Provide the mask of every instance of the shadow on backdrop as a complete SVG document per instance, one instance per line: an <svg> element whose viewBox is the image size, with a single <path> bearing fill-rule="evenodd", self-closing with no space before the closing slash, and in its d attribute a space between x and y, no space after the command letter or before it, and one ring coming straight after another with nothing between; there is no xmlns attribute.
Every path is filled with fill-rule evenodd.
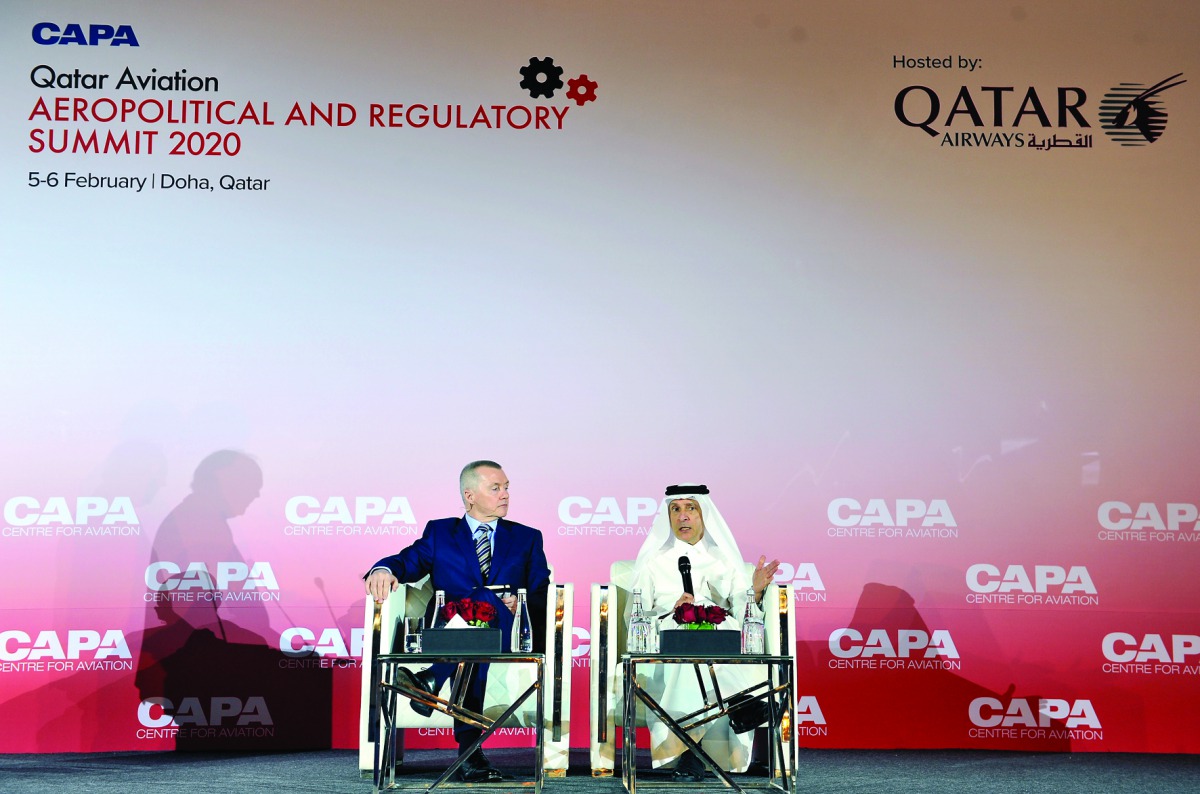
<svg viewBox="0 0 1200 794"><path fill-rule="evenodd" d="M993 698L1001 704L1001 714L1017 696L1036 703L1037 693L1016 694L1019 685L1011 682L1004 692L995 692L960 675L952 657L924 657L924 651L906 658L890 651L867 654L887 642L895 646L901 631L919 631L932 640L933 635L908 592L898 587L877 583L865 584L849 626L855 633L853 641L839 640L845 648L861 645L863 653L847 658L832 653L830 642L803 642L797 647L801 694L815 694L824 712L842 715L838 725L839 746L904 748L959 747L972 728L967 705L977 698ZM1064 720L1051 720L1047 727L1022 740L980 740L980 748L1046 752L1068 752L1072 748ZM908 715L904 721L877 718L883 713ZM880 701L878 681L886 680L887 698ZM805 746L802 721L797 725L799 745ZM888 659L895 667L881 670L878 663ZM886 639L872 633L882 630ZM897 733L897 724L908 726Z"/></svg>
<svg viewBox="0 0 1200 794"><path fill-rule="evenodd" d="M148 605L135 682L141 698L141 723L161 724L174 734L176 749L183 751L329 748L331 744L332 670L297 666L279 648L279 636L271 628L266 604L280 597L271 567L246 561L236 544L230 520L240 516L259 495L264 477L256 461L241 452L222 450L209 455L196 467L191 493L165 517L155 536L146 582L157 600Z"/></svg>

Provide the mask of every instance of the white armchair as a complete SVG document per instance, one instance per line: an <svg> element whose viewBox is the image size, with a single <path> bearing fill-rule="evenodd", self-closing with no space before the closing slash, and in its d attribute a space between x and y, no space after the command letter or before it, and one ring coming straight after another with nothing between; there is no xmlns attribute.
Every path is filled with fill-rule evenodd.
<svg viewBox="0 0 1200 794"><path fill-rule="evenodd" d="M571 687L571 653L573 584L555 584L552 579L547 591L545 635L546 640L544 677L543 760L545 776L564 777L568 767ZM360 717L359 772L370 777L374 766L375 738L372 733L376 714L372 676L376 654L401 653L399 638L403 616L422 616L434 594L428 576L417 583L399 586L382 605L366 598ZM531 664L494 665L489 674L483 713L494 719L500 717L519 693L523 692L533 683L536 673ZM408 708L399 708L396 717L398 726L405 728L451 728L454 721L436 709L430 717L423 717ZM536 702L530 697L502 727L531 728L536 725ZM398 737L397 762L403 762L403 739ZM414 667L423 666L419 656L413 655Z"/></svg>
<svg viewBox="0 0 1200 794"><path fill-rule="evenodd" d="M615 741L618 718L623 708L623 684L621 673L620 657L626 650L625 606L630 593L613 583L629 580L634 560L613 562L608 584L591 584L590 632L591 683L590 756L593 777L609 776L613 774L616 751ZM795 612L791 585L770 584L763 596L764 621L766 632L766 650L769 655L792 656L792 681L796 680L796 645ZM638 711L638 727L645 727L643 712Z"/></svg>

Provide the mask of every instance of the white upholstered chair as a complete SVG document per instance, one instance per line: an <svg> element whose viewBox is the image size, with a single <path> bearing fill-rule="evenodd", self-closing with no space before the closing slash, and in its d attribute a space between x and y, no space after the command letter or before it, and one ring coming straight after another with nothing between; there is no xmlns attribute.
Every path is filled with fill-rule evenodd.
<svg viewBox="0 0 1200 794"><path fill-rule="evenodd" d="M616 751L615 741L618 718L623 708L623 685L620 655L626 652L626 627L623 619L626 602L630 593L613 583L630 579L634 560L613 562L608 584L591 584L591 608L590 621L591 637L590 658L591 666L590 758L593 776L608 776L613 774ZM795 612L791 585L770 584L763 596L764 619L766 632L766 650L769 655L792 656L792 681L796 680L796 641ZM645 727L643 710L638 709L638 727Z"/></svg>
<svg viewBox="0 0 1200 794"><path fill-rule="evenodd" d="M547 591L545 638L543 741L545 774L549 777L565 776L568 765L571 687L571 657L573 584L555 584L552 579ZM374 763L374 738L371 734L374 720L372 674L375 655L400 652L399 638L403 616L423 616L434 593L427 576L417 583L399 586L383 604L375 604L372 598L366 598L364 620L365 629L360 712L359 769L366 777L371 775ZM502 715L513 699L508 693L521 693L532 684L536 673L532 665L506 664L493 666L489 674L483 711L494 719ZM397 724L405 728L452 728L453 722L449 716L436 710L430 717L422 717L407 707L397 708ZM530 697L503 726L507 728L533 728L536 722L536 702ZM398 740L397 761L403 762L403 741ZM412 668L419 669L425 666L415 654ZM444 689L441 696L446 697L449 690Z"/></svg>

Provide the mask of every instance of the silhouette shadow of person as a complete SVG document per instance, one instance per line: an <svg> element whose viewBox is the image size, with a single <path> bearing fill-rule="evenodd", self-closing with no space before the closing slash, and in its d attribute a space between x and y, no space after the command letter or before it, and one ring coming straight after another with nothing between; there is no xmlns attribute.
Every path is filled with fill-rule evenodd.
<svg viewBox="0 0 1200 794"><path fill-rule="evenodd" d="M267 605L279 599L278 584L270 564L247 562L236 544L230 521L244 514L261 492L264 474L256 461L241 451L221 450L206 457L196 468L189 493L162 521L154 540L145 577L149 601L136 678L143 724L159 725L174 735L177 750L276 749L328 748L331 742L332 671L318 667L298 667L280 650L278 634L271 629Z"/></svg>

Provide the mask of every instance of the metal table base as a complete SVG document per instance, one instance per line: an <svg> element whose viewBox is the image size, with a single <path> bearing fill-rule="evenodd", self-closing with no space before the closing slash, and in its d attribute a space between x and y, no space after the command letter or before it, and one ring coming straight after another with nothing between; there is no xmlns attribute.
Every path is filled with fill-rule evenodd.
<svg viewBox="0 0 1200 794"><path fill-rule="evenodd" d="M792 657L757 655L624 655L621 659L624 670L624 688L622 778L626 790L632 794L637 791L636 764L636 715L638 702L662 721L681 742L698 757L726 788L742 793L748 788L796 793L796 742L789 742L785 752L781 731L781 718L786 715L789 725L795 725ZM687 732L729 714L732 699L744 695L767 702L770 730L768 778L763 785L740 784L718 766ZM637 681L637 666L659 664L691 664L696 671L705 705L689 714L674 719ZM720 691L715 668L719 665L766 665L768 680L727 695ZM643 788L679 787L676 783L642 783ZM706 670L713 694L711 703L702 670ZM778 714L778 695L783 695L783 714Z"/></svg>
<svg viewBox="0 0 1200 794"><path fill-rule="evenodd" d="M482 746L483 742L508 720L531 695L536 701L535 756L532 782L506 780L495 783L459 784L496 789L531 788L533 792L540 792L544 781L543 759L544 697L544 654L495 653L491 654L458 654L451 656L428 654L388 654L375 657L373 674L377 695L373 791L397 790L396 777L398 731L403 729L397 724L396 710L402 698L427 705L458 720L483 730L477 741L463 751L436 781L427 787L412 787L407 790L431 792L449 780L465 759ZM536 680L521 693L500 717L492 719L463 705L469 679L474 666L482 663L493 664L531 663L536 666ZM410 687L396 676L397 668L447 662L458 666L452 678L450 698L444 699Z"/></svg>

